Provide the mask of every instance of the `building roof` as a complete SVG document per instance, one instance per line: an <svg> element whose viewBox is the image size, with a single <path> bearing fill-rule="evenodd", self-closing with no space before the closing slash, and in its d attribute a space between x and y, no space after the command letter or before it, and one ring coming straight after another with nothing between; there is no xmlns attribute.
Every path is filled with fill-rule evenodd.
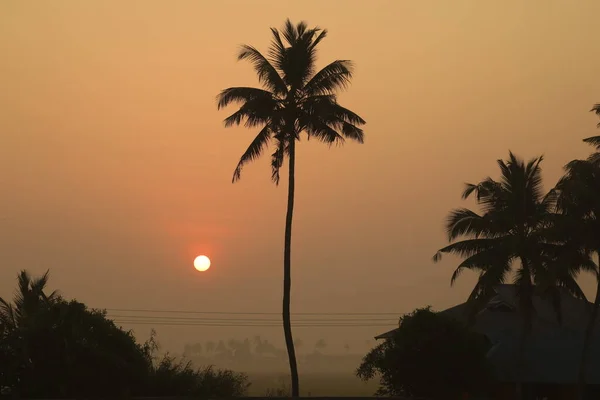
<svg viewBox="0 0 600 400"><path fill-rule="evenodd" d="M526 347L524 358L524 369L520 370L516 364L518 346L522 330L522 317L519 313L515 285L500 285L494 289L496 294L474 318L472 329L488 337L493 346L487 354L497 372L497 378L503 381L569 383L576 382L585 328L587 324L586 309L587 301L575 298L566 291L561 289L561 310L563 321L562 326L558 322L557 315L550 301L539 296L534 297L533 302L535 311L531 335ZM600 384L600 323L596 331L591 350L588 383ZM467 322L468 318L466 302L440 312L440 314ZM395 329L374 337L378 339L388 339L394 335ZM526 372L520 375L519 370Z"/></svg>

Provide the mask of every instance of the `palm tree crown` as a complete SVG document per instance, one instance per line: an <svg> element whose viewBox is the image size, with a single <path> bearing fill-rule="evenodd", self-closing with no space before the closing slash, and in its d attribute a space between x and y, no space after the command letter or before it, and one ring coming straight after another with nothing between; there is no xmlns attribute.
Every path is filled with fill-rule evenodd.
<svg viewBox="0 0 600 400"><path fill-rule="evenodd" d="M553 224L556 194L554 190L544 195L540 163L543 157L535 158L526 163L510 152L508 161L498 160L501 173L500 182L489 178L475 185L468 183L462 197L465 199L475 192L477 203L481 206L483 213L479 214L466 208L452 210L447 221L446 228L450 242L462 236L464 240L457 241L439 250L433 261L438 261L444 253L453 253L464 258L452 275L452 283L464 269L476 270L480 273L479 279L469 298L475 310L492 296L494 287L506 281L515 262L519 262L514 279L521 309L528 325L533 311L532 298L535 284L548 283L548 268L562 260L559 243L554 243L547 238L548 231ZM553 276L558 286L565 286L576 292L580 290L575 281L575 275L579 266L576 262L572 269L563 270Z"/></svg>
<svg viewBox="0 0 600 400"><path fill-rule="evenodd" d="M249 87L234 87L223 90L218 96L218 108L223 108L232 103L241 103L240 108L225 120L225 126L239 125L244 121L245 127L261 127L260 131L241 157L233 175L234 182L240 178L242 169L247 163L258 158L271 143L275 148L271 156L272 178L275 183L279 183L279 172L285 156L289 155L291 142L299 139L300 132L306 132L309 139L315 138L329 144L342 143L347 138L362 143L364 139L362 130L358 127L366 122L353 112L343 107L337 102L336 91L345 88L350 82L352 75L352 63L347 60L336 60L317 72L315 67L316 47L327 35L327 31L317 28L309 29L304 21L294 26L288 19L281 34L277 29L271 28L272 41L266 56L250 45L242 45L237 60L249 60L252 64L264 89Z"/></svg>
<svg viewBox="0 0 600 400"><path fill-rule="evenodd" d="M40 277L33 279L27 271L21 271L18 276L18 288L12 304L0 297L0 334L23 327L26 327L35 316L40 309L58 299L58 292L55 291L48 295L44 293L49 277L49 271Z"/></svg>

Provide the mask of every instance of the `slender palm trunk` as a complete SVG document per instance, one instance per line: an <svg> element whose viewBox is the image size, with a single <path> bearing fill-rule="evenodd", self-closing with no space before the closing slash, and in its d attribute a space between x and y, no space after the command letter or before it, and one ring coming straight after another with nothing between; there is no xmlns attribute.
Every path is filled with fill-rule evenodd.
<svg viewBox="0 0 600 400"><path fill-rule="evenodd" d="M517 369L519 378L524 375L525 369L525 352L527 345L527 340L529 336L530 329L528 329L528 323L524 320L521 336L519 341ZM516 384L516 399L520 400L524 399L524 385L521 381Z"/></svg>
<svg viewBox="0 0 600 400"><path fill-rule="evenodd" d="M293 340L291 325L290 305L291 301L291 239L294 201L295 179L295 139L292 135L292 138L289 149L289 170L288 197L285 232L284 249L284 277L283 300L283 309L282 313L283 319L283 325L286 347L287 349L291 375L292 397L299 397L299 382L296 357Z"/></svg>
<svg viewBox="0 0 600 400"><path fill-rule="evenodd" d="M600 276L597 276L597 286L595 298L590 317L586 328L580 361L578 380L578 386L577 391L579 400L583 400L585 396L586 377L589 358L589 348L592 343L592 339L600 305ZM600 263L600 250L598 253Z"/></svg>
<svg viewBox="0 0 600 400"><path fill-rule="evenodd" d="M533 295L533 288L530 276L531 276L530 269L529 260L524 257L521 257L522 268L527 280L522 284L526 285L523 288L520 296L526 296L519 299L520 312L522 313L522 330L519 342L517 365L518 376L523 377L526 371L526 359L525 355L527 347L527 343L533 327L533 305L532 301ZM522 382L518 382L516 388L516 400L522 400L524 397L524 391L525 387Z"/></svg>

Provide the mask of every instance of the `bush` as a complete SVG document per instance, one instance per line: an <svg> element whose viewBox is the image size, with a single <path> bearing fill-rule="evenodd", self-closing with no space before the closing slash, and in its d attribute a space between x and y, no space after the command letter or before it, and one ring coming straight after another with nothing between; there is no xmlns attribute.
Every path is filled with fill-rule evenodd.
<svg viewBox="0 0 600 400"><path fill-rule="evenodd" d="M244 395L249 385L246 375L227 370L219 370L209 367L202 369L193 369L190 363L178 362L168 355L156 362L154 355L158 347L154 331L146 343L139 345L131 332L123 330L107 317L104 311L89 309L84 304L74 300L66 301L56 294L46 295L43 291L49 274L34 280L24 271L19 274L19 287L13 303L0 299L0 390L2 395L8 394L25 398L86 398L136 395L143 396L168 396L231 397Z"/></svg>
<svg viewBox="0 0 600 400"><path fill-rule="evenodd" d="M376 395L393 396L422 397L434 399L450 399L461 398L465 393L480 394L485 391L490 381L491 371L485 355L489 347L486 337L469 331L462 323L432 312L429 308L416 310L400 319L399 327L394 336L372 349L364 358L356 373L358 377L366 381L379 376L380 387Z"/></svg>

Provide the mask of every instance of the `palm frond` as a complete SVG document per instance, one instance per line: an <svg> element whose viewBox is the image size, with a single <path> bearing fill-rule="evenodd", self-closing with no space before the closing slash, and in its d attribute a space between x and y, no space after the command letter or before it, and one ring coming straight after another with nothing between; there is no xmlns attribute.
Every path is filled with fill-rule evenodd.
<svg viewBox="0 0 600 400"><path fill-rule="evenodd" d="M501 266L500 262L493 268L489 268L481 272L478 280L467 300L468 310L470 319L472 320L477 312L478 312L497 294L495 289L498 285L503 283L510 268L510 264L507 262Z"/></svg>
<svg viewBox="0 0 600 400"><path fill-rule="evenodd" d="M316 118L313 118L307 121L302 121L304 128L310 137L314 137L323 142L329 145L336 144L344 144L344 137L333 128L326 123Z"/></svg>
<svg viewBox="0 0 600 400"><path fill-rule="evenodd" d="M270 103L277 102L276 96L271 92L261 89L250 87L233 87L222 90L217 97L217 108L219 109L223 108L232 103L243 103L262 100L264 102Z"/></svg>
<svg viewBox="0 0 600 400"><path fill-rule="evenodd" d="M302 21L296 27L289 18L285 20L283 31L283 35L287 42L292 46L295 44L298 37L298 29L301 29L303 32L306 28L306 23Z"/></svg>
<svg viewBox="0 0 600 400"><path fill-rule="evenodd" d="M8 330L17 329L17 323L14 310L13 305L6 301L2 298L0 298L0 322L4 327L4 331Z"/></svg>
<svg viewBox="0 0 600 400"><path fill-rule="evenodd" d="M302 101L301 106L303 113L311 117L318 117L331 124L339 124L346 122L355 125L363 125L367 122L354 112L342 106L338 103L335 95L328 94L330 95L318 95L307 97Z"/></svg>
<svg viewBox="0 0 600 400"><path fill-rule="evenodd" d="M244 126L250 128L265 125L271 122L276 125L274 119L281 110L279 104L279 102L273 99L254 99L246 102L235 112L225 119L224 122L225 127L229 127L235 125L240 125L245 120Z"/></svg>
<svg viewBox="0 0 600 400"><path fill-rule="evenodd" d="M455 255L463 257L470 257L480 252L488 251L500 246L505 246L506 238L485 238L469 239L455 242L438 250L438 252L434 257L434 263L440 260L443 253L455 254Z"/></svg>
<svg viewBox="0 0 600 400"><path fill-rule="evenodd" d="M347 138L360 143L364 143L364 131L357 126L366 123L360 116L336 103L335 96L327 95L325 96L315 96L305 99L302 104L302 109L298 119L301 128L306 130L310 136L315 136L326 143L343 143L343 138Z"/></svg>
<svg viewBox="0 0 600 400"><path fill-rule="evenodd" d="M346 89L351 80L353 72L353 63L349 60L336 60L326 66L314 75L307 83L304 88L304 92L309 96L323 95L332 94L338 90Z"/></svg>
<svg viewBox="0 0 600 400"><path fill-rule="evenodd" d="M591 110L590 111L590 112L594 112L596 115L600 116L600 103L596 104L595 104ZM598 123L598 127L600 127L600 123ZM597 145L596 145L597 147L599 146Z"/></svg>
<svg viewBox="0 0 600 400"><path fill-rule="evenodd" d="M451 211L447 217L446 226L446 231L450 242L458 237L463 236L476 238L483 237L492 237L497 236L500 232L497 231L493 225L492 221L485 217L481 216L473 211L466 208L459 208Z"/></svg>
<svg viewBox="0 0 600 400"><path fill-rule="evenodd" d="M319 43L327 36L328 32L326 29L320 30L322 29L316 28L315 29L315 34L318 33L318 34L314 40L312 40L311 46L311 50L314 50Z"/></svg>
<svg viewBox="0 0 600 400"><path fill-rule="evenodd" d="M590 137L583 139L583 143L584 142L593 146L597 148L600 148L600 136L593 136L591 137Z"/></svg>
<svg viewBox="0 0 600 400"><path fill-rule="evenodd" d="M271 161L272 175L271 177L273 182L278 186L280 179L280 170L283 164L285 153L286 146L283 138L275 136L275 138L277 143L276 148L274 152L271 157Z"/></svg>
<svg viewBox="0 0 600 400"><path fill-rule="evenodd" d="M500 262L506 255L501 251L494 249L483 251L474 254L468 257L460 263L451 276L451 285L453 285L456 280L465 269L470 270L478 270L482 272L485 272L493 268L501 268L507 275L510 269L506 270L506 265L510 265L506 262ZM505 278L505 275L502 276L502 282Z"/></svg>
<svg viewBox="0 0 600 400"><path fill-rule="evenodd" d="M300 90L314 73L316 53L316 45L326 36L326 32L317 27L309 30L305 22L301 22L295 25L288 19L283 27L282 34L290 46L285 48L285 53L281 56L277 57L279 68L282 72L284 81L289 88L293 91ZM278 42L276 47L279 47Z"/></svg>
<svg viewBox="0 0 600 400"><path fill-rule="evenodd" d="M246 164L259 158L262 153L269 143L271 136L272 132L270 126L268 125L262 129L251 143L247 149L241 157L237 165L233 174L232 182L238 181L241 177L241 172L243 168Z"/></svg>
<svg viewBox="0 0 600 400"><path fill-rule="evenodd" d="M251 62L257 74L260 83L262 84L272 92L277 95L283 95L287 94L287 88L282 77L279 74L275 68L264 55L263 55L255 48L249 45L242 45L238 55L238 60L247 60Z"/></svg>
<svg viewBox="0 0 600 400"><path fill-rule="evenodd" d="M271 62L278 69L279 73L283 74L286 72L282 69L284 68L286 53L286 47L283 42L280 35L279 31L275 28L271 28L272 38L271 44L268 51L268 55Z"/></svg>

